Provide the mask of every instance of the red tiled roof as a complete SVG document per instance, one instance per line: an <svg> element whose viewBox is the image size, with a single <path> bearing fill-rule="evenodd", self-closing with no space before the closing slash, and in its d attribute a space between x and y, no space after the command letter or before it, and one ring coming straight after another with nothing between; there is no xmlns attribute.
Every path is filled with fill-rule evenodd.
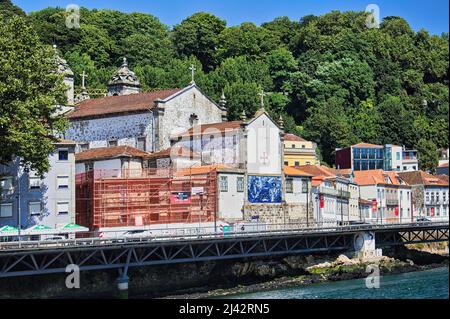
<svg viewBox="0 0 450 319"><path fill-rule="evenodd" d="M310 177L314 176L301 170L293 167L286 166L285 165L284 170L285 175L292 176L302 176Z"/></svg>
<svg viewBox="0 0 450 319"><path fill-rule="evenodd" d="M306 142L306 140L301 137L298 136L293 134L285 134L284 139L286 141L302 141Z"/></svg>
<svg viewBox="0 0 450 319"><path fill-rule="evenodd" d="M414 171L412 172L403 172L399 173L403 180L405 180L408 184L413 185L439 186L448 186L449 184L448 179L447 181L441 176L435 176L422 171Z"/></svg>
<svg viewBox="0 0 450 319"><path fill-rule="evenodd" d="M197 157L201 156L199 154L194 152L190 149L182 147L172 147L158 152L152 153L148 155L148 158L167 158L172 156L187 157Z"/></svg>
<svg viewBox="0 0 450 319"><path fill-rule="evenodd" d="M449 167L449 163L448 162L443 164L442 164L438 167L441 168Z"/></svg>
<svg viewBox="0 0 450 319"><path fill-rule="evenodd" d="M396 172L391 171L387 172L380 169L377 170L354 171L354 179L356 183L362 186L382 184L395 185L405 185L409 182L403 178ZM388 181L386 181L386 177L389 177Z"/></svg>
<svg viewBox="0 0 450 319"><path fill-rule="evenodd" d="M324 166L312 165L305 165L301 166L296 166L295 168L307 173L313 176L320 176L333 177L337 175L329 168Z"/></svg>
<svg viewBox="0 0 450 319"><path fill-rule="evenodd" d="M146 93L133 94L121 96L115 96L92 99L86 100L76 105L74 110L67 115L68 119L73 119L106 115L149 110L154 107L155 101L159 99L163 100L182 90L180 89L172 89L170 90L164 90Z"/></svg>
<svg viewBox="0 0 450 319"><path fill-rule="evenodd" d="M183 176L198 175L207 174L212 172L216 170L225 169L229 167L223 164L216 164L214 165L202 166L198 166L184 169L176 173L177 176Z"/></svg>
<svg viewBox="0 0 450 319"><path fill-rule="evenodd" d="M149 153L140 150L129 146L119 146L115 147L109 147L92 149L76 154L75 158L77 162L92 160L98 160L115 158L126 157L136 157L145 158L149 156Z"/></svg>
<svg viewBox="0 0 450 319"><path fill-rule="evenodd" d="M229 130L233 130L237 129L241 127L242 121L232 121L230 122L223 122L207 124L199 125L195 126L184 132L179 134L174 135L172 138L186 137L191 136L202 134L210 134L212 135L218 133L223 133Z"/></svg>

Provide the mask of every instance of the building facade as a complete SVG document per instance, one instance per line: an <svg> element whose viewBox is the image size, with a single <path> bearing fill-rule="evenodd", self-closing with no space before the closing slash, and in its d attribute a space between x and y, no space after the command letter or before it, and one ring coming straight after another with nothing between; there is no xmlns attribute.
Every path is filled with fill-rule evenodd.
<svg viewBox="0 0 450 319"><path fill-rule="evenodd" d="M372 170L368 171L354 171L355 181L360 186L360 195L361 199L374 203L373 204L369 220L385 223L406 222L410 222L412 218L412 191L408 183L395 172L386 172L382 170Z"/></svg>
<svg viewBox="0 0 450 319"><path fill-rule="evenodd" d="M336 149L336 167L343 169L350 169L355 171L374 170L381 169L387 171L417 171L419 163L416 150L408 150L403 147L394 145L378 145L365 143L361 143L342 149Z"/></svg>
<svg viewBox="0 0 450 319"><path fill-rule="evenodd" d="M284 165L287 166L320 165L320 161L318 160L317 151L317 145L300 137L293 134L285 134L284 139Z"/></svg>
<svg viewBox="0 0 450 319"><path fill-rule="evenodd" d="M448 220L449 216L449 186L448 179L446 179L442 176L435 176L422 171L416 172L408 172L400 173L401 178L408 182L412 188L412 197L414 218L423 217L433 220L437 220L441 219Z"/></svg>
<svg viewBox="0 0 450 319"><path fill-rule="evenodd" d="M20 159L16 158L10 165L0 165L0 226L13 226L22 230L35 226L44 226L56 229L75 222L75 143L68 141L61 141L55 144L55 151L49 155L50 170L42 178L32 171L26 172L20 164Z"/></svg>

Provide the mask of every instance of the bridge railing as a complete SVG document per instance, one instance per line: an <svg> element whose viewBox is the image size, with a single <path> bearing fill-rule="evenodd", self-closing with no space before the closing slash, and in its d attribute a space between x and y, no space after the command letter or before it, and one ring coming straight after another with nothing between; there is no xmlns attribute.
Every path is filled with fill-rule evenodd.
<svg viewBox="0 0 450 319"><path fill-rule="evenodd" d="M365 231L374 231L418 227L440 227L444 226L448 227L449 224L448 219L443 221L402 223L366 223L354 225L339 225L332 227L314 224L307 227L302 223L280 224L271 224L271 229L255 229L247 231L233 229L235 230L227 232L221 231L212 227L201 227L195 228L191 233L185 233L185 229L171 228L176 233L155 236L129 237L119 236L117 232L113 235L106 236L103 238L99 238L96 232L82 232L83 238L78 238L61 240L39 241L20 241L0 243L0 253L3 251L39 249L55 249L79 247L100 246L107 246L126 245L155 242L182 242L198 240L214 240L232 238L237 238L283 235L308 234L338 233ZM151 229L151 232L156 232L158 229ZM159 229L163 231L168 229Z"/></svg>

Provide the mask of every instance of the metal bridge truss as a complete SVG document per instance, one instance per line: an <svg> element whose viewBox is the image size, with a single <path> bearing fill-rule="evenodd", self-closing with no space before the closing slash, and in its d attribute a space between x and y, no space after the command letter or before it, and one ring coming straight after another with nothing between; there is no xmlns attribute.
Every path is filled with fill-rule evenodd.
<svg viewBox="0 0 450 319"><path fill-rule="evenodd" d="M381 247L401 245L409 244L422 243L432 243L445 241L449 241L449 228L426 229L408 230L396 232L376 232L376 246L381 248Z"/></svg>
<svg viewBox="0 0 450 319"><path fill-rule="evenodd" d="M347 231L277 234L243 237L197 239L140 243L120 243L94 246L60 247L37 249L0 251L0 278L58 273L64 273L68 265L77 265L81 271L113 269L118 269L121 277L127 277L128 267L138 267L156 265L219 260L225 260L256 257L265 257L285 255L336 252L353 250L354 236L362 231L371 230L349 230ZM387 229L374 229L377 248L407 244L440 242L449 240L449 229L448 224L402 227Z"/></svg>
<svg viewBox="0 0 450 319"><path fill-rule="evenodd" d="M202 240L187 242L131 244L116 246L69 249L62 248L54 250L0 253L0 277L7 277L48 274L55 273L65 273L67 265L76 264L82 271L108 269L118 269L126 274L128 267L137 267L166 264L247 258L319 252L344 251L352 248L353 242L353 234L323 234L312 236L284 236L268 238L255 238Z"/></svg>

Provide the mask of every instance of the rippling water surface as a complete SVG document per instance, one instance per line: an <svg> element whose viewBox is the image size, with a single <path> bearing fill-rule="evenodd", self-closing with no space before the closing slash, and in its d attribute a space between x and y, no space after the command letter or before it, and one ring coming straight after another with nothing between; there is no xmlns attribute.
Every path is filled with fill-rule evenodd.
<svg viewBox="0 0 450 319"><path fill-rule="evenodd" d="M269 291L238 295L226 298L245 299L249 298L254 299L449 299L449 268L439 268L432 270L385 276L380 278L380 289L366 289L366 279L350 280L346 281L322 283L306 286Z"/></svg>

